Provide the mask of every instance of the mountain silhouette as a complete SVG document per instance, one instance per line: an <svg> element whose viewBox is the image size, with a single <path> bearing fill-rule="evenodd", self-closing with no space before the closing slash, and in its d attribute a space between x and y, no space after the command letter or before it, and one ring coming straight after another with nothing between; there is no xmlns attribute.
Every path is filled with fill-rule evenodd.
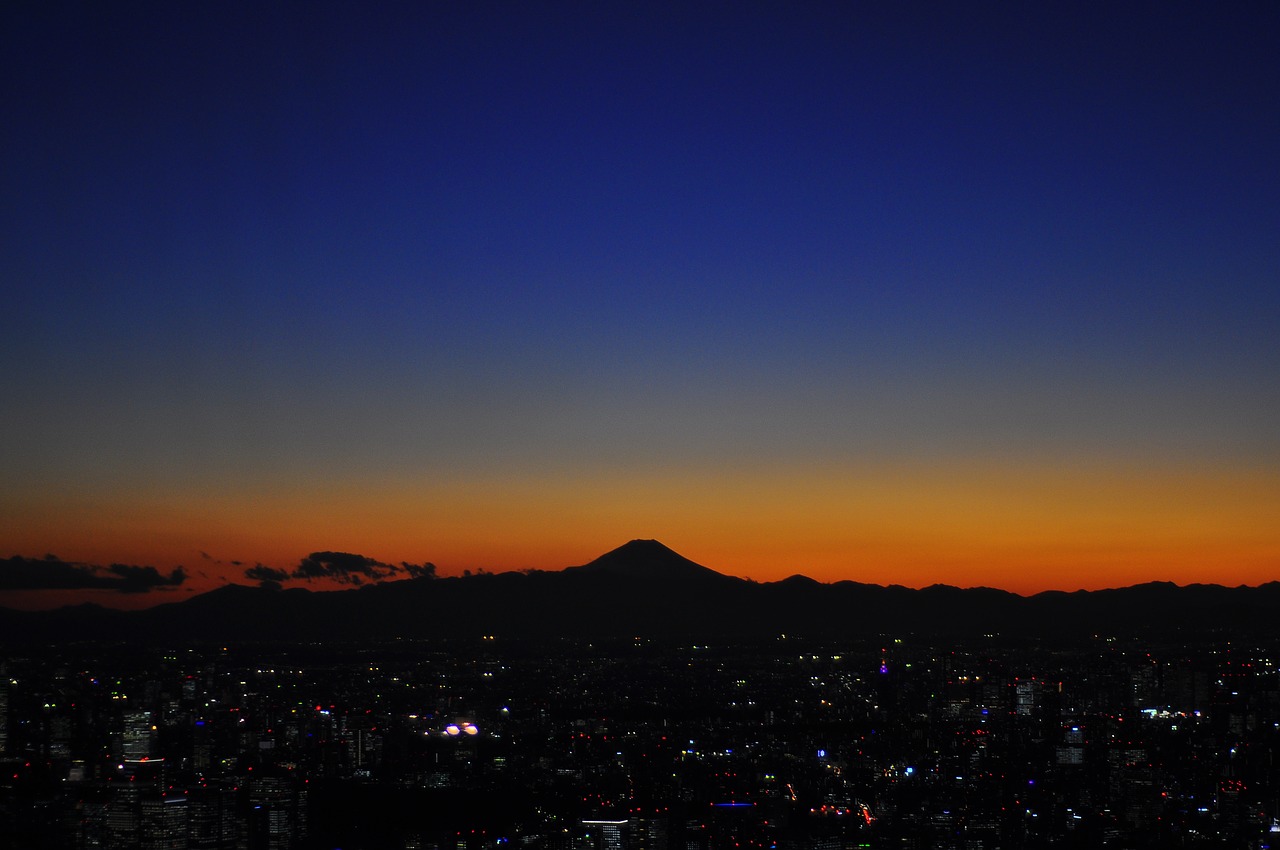
<svg viewBox="0 0 1280 850"><path fill-rule="evenodd" d="M726 575L691 561L655 540L633 540L583 565L556 571L526 571L444 578L425 577L366 585L357 589L323 591L231 585L182 601L137 611L119 611L88 605L38 612L0 609L0 639L12 643L118 640L305 641L462 637L494 634L509 638L612 637L755 640L784 634L825 638L863 638L888 634L1086 637L1093 635L1167 635L1224 631L1280 638L1280 582L1255 587L1185 586L1159 582L1101 591L1047 592L1027 597L996 589L935 585L919 590L846 581L824 583L799 575L763 584Z"/></svg>
<svg viewBox="0 0 1280 850"><path fill-rule="evenodd" d="M654 581L677 582L715 580L729 578L722 574L688 559L656 540L636 539L602 555L585 565L567 568L566 572L580 572Z"/></svg>

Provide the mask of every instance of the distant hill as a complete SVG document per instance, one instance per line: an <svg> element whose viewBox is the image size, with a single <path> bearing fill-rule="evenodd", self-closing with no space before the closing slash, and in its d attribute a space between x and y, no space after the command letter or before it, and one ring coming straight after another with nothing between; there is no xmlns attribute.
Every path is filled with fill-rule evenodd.
<svg viewBox="0 0 1280 850"><path fill-rule="evenodd" d="M1050 636L1190 633L1225 630L1280 637L1280 582L1251 588L1155 583L1091 592L1049 592L1027 597L988 588L963 589L939 584L918 590L845 581L826 584L799 575L766 584L728 576L693 562L654 540L634 540L584 565L561 570L483 574L459 578L418 578L337 591L228 586L179 602L128 613L88 605L40 613L0 609L0 639L10 643L116 639L159 642L192 640L348 640L496 634L508 637L622 637L752 639L786 634L838 638L892 634Z"/></svg>

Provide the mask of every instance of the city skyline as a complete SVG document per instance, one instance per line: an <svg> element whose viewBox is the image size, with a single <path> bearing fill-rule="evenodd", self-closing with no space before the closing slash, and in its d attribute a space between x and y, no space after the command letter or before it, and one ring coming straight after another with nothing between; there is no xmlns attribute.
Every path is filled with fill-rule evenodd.
<svg viewBox="0 0 1280 850"><path fill-rule="evenodd" d="M5 76L0 271L9 295L1 344L0 557L155 568L166 593L95 592L95 600L131 607L245 580L246 567L293 571L311 552L353 553L384 564L432 562L443 576L478 570L563 569L635 537L655 538L716 571L770 582L801 573L825 582L996 587L1024 593L1162 582L1260 585L1280 576L1280 381L1280 233L1279 10L1190 4L913 7L814 3L663 10L628 4L385 8L13 7L0 11ZM0 589L15 605L46 591Z"/></svg>
<svg viewBox="0 0 1280 850"><path fill-rule="evenodd" d="M172 846L225 850L245 846L419 850L532 846L561 850L711 850L729 846L787 850L848 850L919 845L950 850L1045 847L1266 847L1279 821L1276 798L1276 640L1229 631L1209 640L1085 638L1044 642L985 636L815 640L786 636L743 642L578 638L524 642L498 636L179 645L35 644L0 662L0 755L8 765L0 821L13 848Z"/></svg>

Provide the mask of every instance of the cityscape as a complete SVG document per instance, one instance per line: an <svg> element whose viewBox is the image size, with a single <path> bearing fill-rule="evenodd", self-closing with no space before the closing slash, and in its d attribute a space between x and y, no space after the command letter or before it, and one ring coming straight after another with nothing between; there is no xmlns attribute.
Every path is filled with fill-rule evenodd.
<svg viewBox="0 0 1280 850"><path fill-rule="evenodd" d="M0 699L3 760L0 824L14 848L605 848L896 848L1177 847L1268 848L1280 832L1280 646L1222 634L1217 641L1185 643L1097 635L1076 641L1013 641L992 635L938 643L903 632L870 641L830 642L790 634L750 643L690 643L632 639L518 641L501 635L452 640L341 643L118 646L108 641L7 650Z"/></svg>

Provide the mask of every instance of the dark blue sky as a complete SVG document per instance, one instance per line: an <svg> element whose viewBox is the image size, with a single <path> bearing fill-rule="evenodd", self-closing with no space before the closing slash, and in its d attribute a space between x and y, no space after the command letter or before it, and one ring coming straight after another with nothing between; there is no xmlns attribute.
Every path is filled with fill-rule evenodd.
<svg viewBox="0 0 1280 850"><path fill-rule="evenodd" d="M390 476L430 512L455 487L493 481L491 534L520 544L523 487L573 490L659 473L679 490L756 469L803 478L806 470L997 462L1050 470L1133 465L1168 475L1261 475L1269 499L1280 493L1280 164L1280 8L1272 4L687 4L388 4L49 4L21 3L0 11L3 172L0 266L9 318L0 345L3 396L0 503L45 537L9 532L23 554L98 535L51 518L88 498L126 505L140 536L188 524L165 552L195 549L205 526L236 525L202 500L255 492L292 518L315 488L339 488L350 497L352 547L381 539L372 493ZM378 552L390 560L478 550L442 522L421 532L421 552ZM606 536L597 505L566 500L563 521ZM770 541L809 546L821 532L780 522ZM1273 534L1235 530L1264 546L1252 566L1273 568L1280 546ZM146 499L190 506L179 518L149 520ZM759 493L754 509L769 515L774 481L744 483ZM641 497L622 488L614 523Z"/></svg>

